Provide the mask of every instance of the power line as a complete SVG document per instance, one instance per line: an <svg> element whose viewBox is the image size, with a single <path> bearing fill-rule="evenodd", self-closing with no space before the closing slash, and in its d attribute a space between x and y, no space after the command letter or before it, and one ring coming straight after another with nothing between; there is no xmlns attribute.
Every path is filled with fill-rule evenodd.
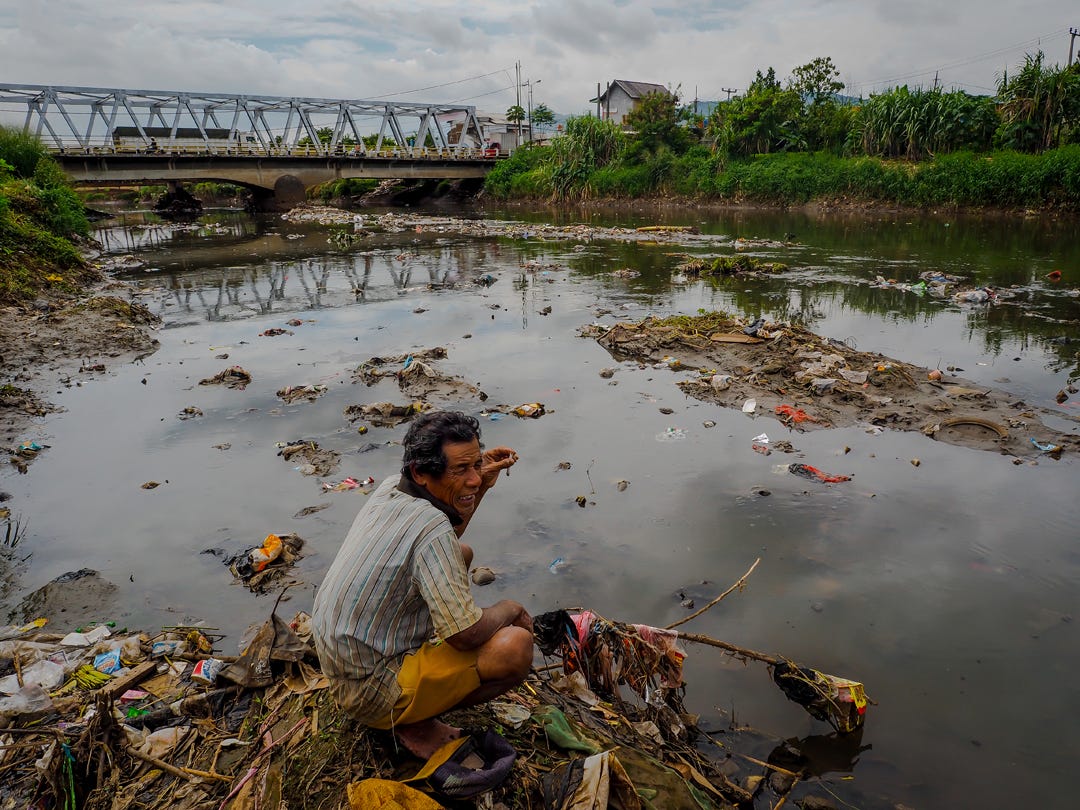
<svg viewBox="0 0 1080 810"><path fill-rule="evenodd" d="M961 67L1008 53L1022 48L1026 48L1065 36L1065 32L1060 30L1051 32L1011 45L1002 47L986 52L927 69L874 80L853 83L848 87L865 87L870 85L887 84L921 76L927 76L937 71L949 70Z"/></svg>
<svg viewBox="0 0 1080 810"><path fill-rule="evenodd" d="M455 104L503 92L514 89L514 85L512 82L511 84L501 88L484 93L464 98L456 99L447 103Z"/></svg>
<svg viewBox="0 0 1080 810"><path fill-rule="evenodd" d="M491 72L466 78L415 89L398 91L369 97L372 99L379 99L394 96L405 95L450 86L488 77L507 70L507 68L501 68Z"/></svg>

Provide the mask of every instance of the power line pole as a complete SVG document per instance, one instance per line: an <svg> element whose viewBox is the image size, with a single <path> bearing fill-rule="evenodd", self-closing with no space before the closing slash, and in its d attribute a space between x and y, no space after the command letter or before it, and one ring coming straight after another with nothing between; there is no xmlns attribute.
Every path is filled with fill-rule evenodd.
<svg viewBox="0 0 1080 810"><path fill-rule="evenodd" d="M1071 26L1069 30L1070 36L1070 41L1069 58L1067 66L1071 66L1073 61L1073 57L1074 43L1077 36L1080 36L1080 29Z"/></svg>
<svg viewBox="0 0 1080 810"><path fill-rule="evenodd" d="M519 60L515 63L516 73L516 108L515 113L521 109L521 64ZM520 146L521 132L521 122L519 117L516 123L516 127L515 148Z"/></svg>
<svg viewBox="0 0 1080 810"><path fill-rule="evenodd" d="M727 93L725 101L729 101L732 94L737 93L737 88L721 88L721 92Z"/></svg>
<svg viewBox="0 0 1080 810"><path fill-rule="evenodd" d="M939 79L939 72L935 70L935 75L933 88L935 91L938 89Z"/></svg>

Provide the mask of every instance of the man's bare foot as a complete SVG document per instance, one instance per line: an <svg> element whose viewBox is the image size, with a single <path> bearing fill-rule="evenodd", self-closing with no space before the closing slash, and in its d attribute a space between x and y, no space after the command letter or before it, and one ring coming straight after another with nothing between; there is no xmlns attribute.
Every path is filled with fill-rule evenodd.
<svg viewBox="0 0 1080 810"><path fill-rule="evenodd" d="M451 726L435 718L431 718L414 724L403 725L395 727L394 732L397 738L406 749L419 758L426 761L440 748L445 744L460 737L463 729Z"/></svg>

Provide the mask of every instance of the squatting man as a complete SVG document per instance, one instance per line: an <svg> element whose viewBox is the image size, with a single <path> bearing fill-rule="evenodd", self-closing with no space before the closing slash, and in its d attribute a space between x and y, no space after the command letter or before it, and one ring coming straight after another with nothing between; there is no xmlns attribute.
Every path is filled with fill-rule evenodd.
<svg viewBox="0 0 1080 810"><path fill-rule="evenodd" d="M360 511L317 593L313 613L314 638L324 674L329 678L334 699L352 716L369 727L392 730L404 746L423 760L462 732L437 719L444 712L485 702L520 684L530 671L533 644L532 619L520 603L505 600L485 609L475 605L467 578L474 551L460 540L486 493L519 458L510 447L482 448L478 420L459 412L432 412L417 417L405 435L401 477L384 480Z"/></svg>

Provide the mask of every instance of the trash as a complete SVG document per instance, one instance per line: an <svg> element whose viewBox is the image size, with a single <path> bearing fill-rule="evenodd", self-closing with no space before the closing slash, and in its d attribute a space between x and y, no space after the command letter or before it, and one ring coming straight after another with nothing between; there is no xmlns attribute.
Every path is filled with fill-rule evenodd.
<svg viewBox="0 0 1080 810"><path fill-rule="evenodd" d="M710 379L710 385L714 391L719 392L726 390L731 386L732 380L732 376L727 374L715 374Z"/></svg>
<svg viewBox="0 0 1080 810"><path fill-rule="evenodd" d="M253 549L248 552L249 564L254 572L260 572L266 568L269 564L280 556L282 549L282 541L276 534L269 534L265 539L261 547Z"/></svg>
<svg viewBox="0 0 1080 810"><path fill-rule="evenodd" d="M52 709L53 704L48 694L42 687L35 684L28 684L9 697L0 698L0 718L17 717L45 712Z"/></svg>
<svg viewBox="0 0 1080 810"><path fill-rule="evenodd" d="M211 385L220 384L243 391L252 381L252 376L240 366L233 366L219 373L213 377L204 379L200 381L199 385Z"/></svg>
<svg viewBox="0 0 1080 810"><path fill-rule="evenodd" d="M180 654L185 650L184 641L177 639L164 639L153 642L151 646L150 658L162 658L175 656Z"/></svg>
<svg viewBox="0 0 1080 810"><path fill-rule="evenodd" d="M327 385L311 385L287 386L277 391L276 396L280 398L287 404L291 404L296 401L302 399L306 399L313 402L328 390Z"/></svg>
<svg viewBox="0 0 1080 810"><path fill-rule="evenodd" d="M655 435L655 439L659 442L675 442L684 440L686 437L686 431L680 428L670 427L661 433Z"/></svg>
<svg viewBox="0 0 1080 810"><path fill-rule="evenodd" d="M218 675L224 666L224 662L216 658L207 658L196 662L190 677L194 681L208 685L212 685L216 682Z"/></svg>
<svg viewBox="0 0 1080 810"><path fill-rule="evenodd" d="M826 674L807 667L800 667L788 662L782 662L773 666L773 680L790 700L800 704L815 718L828 722L840 733L850 733L863 725L868 700L862 683Z"/></svg>
<svg viewBox="0 0 1080 810"><path fill-rule="evenodd" d="M816 394L820 395L831 391L835 386L838 381L834 378L815 378L811 380L811 386Z"/></svg>
<svg viewBox="0 0 1080 810"><path fill-rule="evenodd" d="M764 432L755 437L752 441L752 448L754 451L766 456L770 454L771 450L769 446L769 437Z"/></svg>
<svg viewBox="0 0 1080 810"><path fill-rule="evenodd" d="M0 679L0 693L8 695L15 695L26 686L35 685L48 692L57 688L64 680L64 666L46 658L22 667L21 672L22 683L19 682L19 674L13 674Z"/></svg>
<svg viewBox="0 0 1080 810"><path fill-rule="evenodd" d="M1062 404L1068 400L1069 398L1068 394L1062 388L1057 394L1055 398L1058 404Z"/></svg>
<svg viewBox="0 0 1080 810"><path fill-rule="evenodd" d="M112 675L124 667L121 660L121 650L118 648L96 655L93 661L94 668L105 674Z"/></svg>
<svg viewBox="0 0 1080 810"><path fill-rule="evenodd" d="M526 708L520 704L501 701L493 701L488 704L499 722L514 729L520 728L531 716L531 712Z"/></svg>
<svg viewBox="0 0 1080 810"><path fill-rule="evenodd" d="M626 490L629 486L629 482L624 479L616 482L615 486L616 486L617 491L622 492Z"/></svg>
<svg viewBox="0 0 1080 810"><path fill-rule="evenodd" d="M290 567L302 557L301 551L305 541L297 535L291 534L269 535L266 544L262 547L245 551L224 560L234 575L250 590L256 593L262 593L274 582L284 576ZM280 549L272 559L264 561L252 558L272 554L279 545L270 539L273 537L280 541ZM264 562L263 567L257 571L255 567L255 562Z"/></svg>
<svg viewBox="0 0 1080 810"><path fill-rule="evenodd" d="M927 375L927 379L931 381L940 381L943 375L940 369L931 369Z"/></svg>
<svg viewBox="0 0 1080 810"><path fill-rule="evenodd" d="M1040 443L1035 438L1031 438L1030 441L1033 446L1042 453L1055 454L1060 454L1064 448L1060 445L1049 443Z"/></svg>
<svg viewBox="0 0 1080 810"><path fill-rule="evenodd" d="M294 335L292 331L281 328L275 328L277 327L265 330L259 334L262 336L270 336L270 337L282 335Z"/></svg>
<svg viewBox="0 0 1080 810"><path fill-rule="evenodd" d="M155 481L151 480L144 483L139 487L145 490L151 490L156 488L161 485L160 482Z"/></svg>
<svg viewBox="0 0 1080 810"><path fill-rule="evenodd" d="M17 448L16 452L22 455L33 455L44 449L44 446L32 440L28 440L21 443Z"/></svg>
<svg viewBox="0 0 1080 810"><path fill-rule="evenodd" d="M756 399L752 398L748 398L744 403L742 407L742 413L752 414L756 411L757 405Z"/></svg>
<svg viewBox="0 0 1080 810"><path fill-rule="evenodd" d="M496 575L492 569L487 567L476 567L471 573L471 578L473 583L479 586L483 586L495 581Z"/></svg>
<svg viewBox="0 0 1080 810"><path fill-rule="evenodd" d="M850 481L852 477L841 475L830 475L812 466L799 463L794 463L786 466L786 471L809 480L817 480L826 483L836 483Z"/></svg>
<svg viewBox="0 0 1080 810"><path fill-rule="evenodd" d="M289 442L281 443L278 454L288 463L297 457L308 464L308 468L302 470L302 474L309 475L328 476L337 469L340 457L336 451L321 449L317 442L302 439Z"/></svg>
<svg viewBox="0 0 1080 810"><path fill-rule="evenodd" d="M59 643L64 646L88 647L111 635L109 628L105 625L101 625L86 633L78 632L72 632L63 637Z"/></svg>
<svg viewBox="0 0 1080 810"><path fill-rule="evenodd" d="M1053 270L1045 275L1045 278L1052 282L1057 282L1061 280L1062 276L1062 272L1059 270Z"/></svg>
<svg viewBox="0 0 1080 810"><path fill-rule="evenodd" d="M178 413L178 419L185 420L203 416L204 414L202 410L194 406L188 406Z"/></svg>
<svg viewBox="0 0 1080 810"><path fill-rule="evenodd" d="M585 508L588 502L586 496L580 495L575 498L575 501L580 508Z"/></svg>
<svg viewBox="0 0 1080 810"><path fill-rule="evenodd" d="M348 477L337 483L327 482L322 483L322 487L325 491L334 492L340 492L358 489L364 486L369 486L375 483L374 478L370 477L359 481L351 477Z"/></svg>
<svg viewBox="0 0 1080 810"><path fill-rule="evenodd" d="M743 329L743 334L753 337L756 337L761 328L765 325L766 322L764 318L757 318L754 322Z"/></svg>
<svg viewBox="0 0 1080 810"><path fill-rule="evenodd" d="M783 404L775 407L774 411L776 414L783 417L783 421L788 423L799 424L803 422L819 422L820 420L807 414L803 409L797 408L791 405Z"/></svg>
<svg viewBox="0 0 1080 810"><path fill-rule="evenodd" d="M531 419L538 419L546 413L542 403L536 402L531 402L524 405L518 405L514 410L514 416L524 417Z"/></svg>
<svg viewBox="0 0 1080 810"><path fill-rule="evenodd" d="M711 420L707 420L703 422L703 427L708 428L712 428L716 426L716 422Z"/></svg>
<svg viewBox="0 0 1080 810"><path fill-rule="evenodd" d="M917 467L921 466L921 460L918 458L913 458L910 462L913 466Z"/></svg>
<svg viewBox="0 0 1080 810"><path fill-rule="evenodd" d="M614 368L604 368L600 370L599 374L600 378L609 379L615 375L616 369Z"/></svg>
<svg viewBox="0 0 1080 810"><path fill-rule="evenodd" d="M557 574L560 569L565 566L565 561L563 557L556 557L549 565L549 571L553 574Z"/></svg>

